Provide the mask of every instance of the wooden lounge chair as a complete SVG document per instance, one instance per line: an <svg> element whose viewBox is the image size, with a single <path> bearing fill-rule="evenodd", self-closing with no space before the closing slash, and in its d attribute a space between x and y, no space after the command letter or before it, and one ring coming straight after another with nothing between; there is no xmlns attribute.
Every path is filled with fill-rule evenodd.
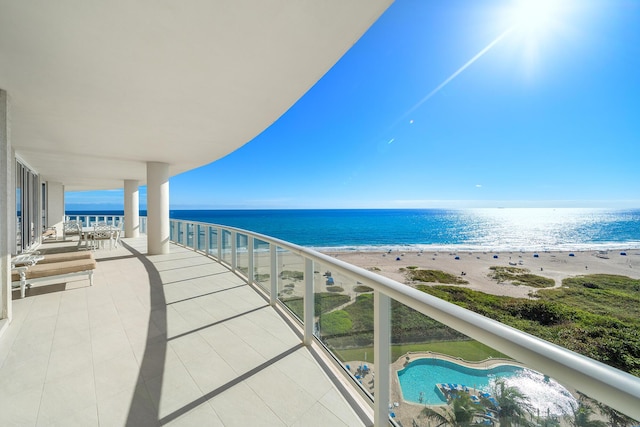
<svg viewBox="0 0 640 427"><path fill-rule="evenodd" d="M55 278L65 279L66 278L81 275L88 275L91 287L93 284L93 273L96 267L96 262L92 257L89 258L39 264L28 266L17 267L12 270L12 286L16 287L19 286L21 291L21 298L25 298L25 289L35 283Z"/></svg>
<svg viewBox="0 0 640 427"><path fill-rule="evenodd" d="M94 259L92 252L88 251L74 251L72 252L67 252L48 254L43 254L44 258L36 263L39 264L37 265L59 262L79 260L90 259Z"/></svg>

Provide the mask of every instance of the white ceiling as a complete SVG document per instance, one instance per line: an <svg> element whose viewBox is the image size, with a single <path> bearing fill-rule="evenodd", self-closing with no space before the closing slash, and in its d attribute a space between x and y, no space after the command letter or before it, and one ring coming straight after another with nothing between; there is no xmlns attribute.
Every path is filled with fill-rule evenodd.
<svg viewBox="0 0 640 427"><path fill-rule="evenodd" d="M146 161L168 162L171 176L213 162L245 144L274 122L334 65L393 1L389 0L129 0L0 0L0 88L8 91L10 103L10 139L17 155L49 181L62 182L67 190L122 188L124 179L146 180Z"/></svg>

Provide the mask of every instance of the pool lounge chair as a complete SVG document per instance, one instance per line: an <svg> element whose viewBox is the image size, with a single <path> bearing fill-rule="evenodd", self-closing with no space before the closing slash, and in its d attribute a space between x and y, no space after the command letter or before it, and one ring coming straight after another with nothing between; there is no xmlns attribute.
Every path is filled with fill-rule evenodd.
<svg viewBox="0 0 640 427"><path fill-rule="evenodd" d="M55 262L25 266L16 267L12 269L12 287L20 287L21 294L21 298L25 297L26 288L35 283L55 278L66 279L66 278L81 275L87 275L91 286L93 285L93 274L96 267L96 261L92 258L79 259L67 261Z"/></svg>

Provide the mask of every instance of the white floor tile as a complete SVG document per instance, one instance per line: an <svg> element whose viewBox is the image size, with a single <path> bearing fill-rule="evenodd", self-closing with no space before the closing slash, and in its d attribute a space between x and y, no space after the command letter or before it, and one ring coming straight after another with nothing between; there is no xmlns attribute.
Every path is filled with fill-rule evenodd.
<svg viewBox="0 0 640 427"><path fill-rule="evenodd" d="M172 253L147 257L142 261L126 249L95 251L98 262L94 286L90 287L81 280L72 282L64 289L14 300L14 321L0 339L0 425L121 426L199 425L216 426L340 426L363 425L306 349L302 347L283 358L273 359L300 344L299 339L265 301L239 278L220 264L184 248L172 246ZM141 253L146 253L146 239L124 239ZM150 278L163 278L164 283L150 282Z"/></svg>

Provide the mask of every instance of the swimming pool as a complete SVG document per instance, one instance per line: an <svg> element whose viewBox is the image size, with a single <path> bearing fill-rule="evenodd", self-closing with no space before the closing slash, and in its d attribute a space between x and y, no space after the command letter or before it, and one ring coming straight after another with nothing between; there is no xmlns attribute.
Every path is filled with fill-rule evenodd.
<svg viewBox="0 0 640 427"><path fill-rule="evenodd" d="M530 369L508 364L485 369L476 369L438 358L420 358L410 363L397 373L404 400L410 402L431 405L445 404L446 400L435 384L448 383L461 384L487 392L491 392L493 382L499 378L504 378L506 385L516 387L525 394L532 407L541 413L560 414L570 412L571 408L576 404L576 400L567 389L554 380ZM420 396L421 391L424 399L420 403Z"/></svg>
<svg viewBox="0 0 640 427"><path fill-rule="evenodd" d="M448 383L461 384L481 390L488 390L491 380L500 377L504 378L516 375L524 369L513 365L501 365L486 369L477 369L464 366L446 360L433 358L422 358L413 361L397 373L404 400L416 403L435 405L447 403L446 399L438 389L436 383ZM421 392L424 399L420 402Z"/></svg>

